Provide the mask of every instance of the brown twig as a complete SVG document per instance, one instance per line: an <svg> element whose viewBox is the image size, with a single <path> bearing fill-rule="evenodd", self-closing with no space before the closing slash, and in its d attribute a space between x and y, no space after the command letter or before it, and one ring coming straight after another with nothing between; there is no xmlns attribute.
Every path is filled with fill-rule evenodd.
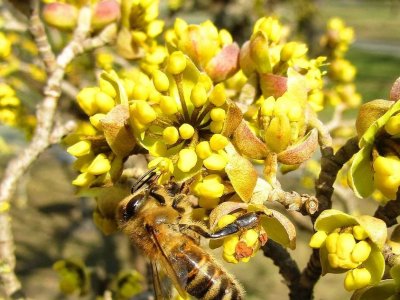
<svg viewBox="0 0 400 300"><path fill-rule="evenodd" d="M325 210L331 208L332 204L331 200L334 190L333 185L336 179L338 173L345 163L350 160L353 155L359 150L357 137L348 140L347 143L334 154L332 147L322 147L321 170L319 177L316 182L316 197L318 200L319 206L317 212L311 216L312 223L314 224L318 216ZM305 269L303 271L301 275L297 299L313 299L313 289L316 283L319 279L322 271L320 261L319 252L318 250L314 250Z"/></svg>
<svg viewBox="0 0 400 300"><path fill-rule="evenodd" d="M317 199L313 196L307 195L305 194L301 195L294 191L288 192L278 188L276 188L270 192L268 197L268 201L274 201L279 203L283 205L287 210L294 211L298 211L304 215L311 215L315 213L318 209L318 203Z"/></svg>
<svg viewBox="0 0 400 300"><path fill-rule="evenodd" d="M262 248L263 252L265 256L271 258L274 264L279 268L279 272L285 280L285 284L288 286L290 299L298 299L297 297L298 293L300 276L301 274L297 264L295 260L294 261L289 252L283 247L277 243L272 240L268 240L268 241Z"/></svg>
<svg viewBox="0 0 400 300"><path fill-rule="evenodd" d="M382 251L385 259L386 264L391 267L395 266L400 264L400 255L395 254L392 252L392 248L388 245L386 243Z"/></svg>
<svg viewBox="0 0 400 300"><path fill-rule="evenodd" d="M396 199L388 202L383 206L379 206L374 215L374 217L378 218L384 221L388 227L390 227L398 223L396 218L400 215L400 188L398 192L397 191Z"/></svg>

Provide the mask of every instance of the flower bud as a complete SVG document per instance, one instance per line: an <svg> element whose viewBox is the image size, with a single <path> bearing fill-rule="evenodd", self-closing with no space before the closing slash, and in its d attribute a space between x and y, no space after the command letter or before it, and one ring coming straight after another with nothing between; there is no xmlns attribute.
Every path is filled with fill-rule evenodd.
<svg viewBox="0 0 400 300"><path fill-rule="evenodd" d="M291 138L291 132L290 121L286 115L281 115L278 117L274 117L265 131L265 136L266 142L268 146L273 152L278 153L286 149L290 142Z"/></svg>
<svg viewBox="0 0 400 300"><path fill-rule="evenodd" d="M338 256L337 255L333 253L329 253L328 256L328 261L331 267L334 268L339 268L340 264L340 260Z"/></svg>
<svg viewBox="0 0 400 300"><path fill-rule="evenodd" d="M163 72L159 70L157 70L153 72L153 82L155 87L159 92L163 92L168 91L169 87L169 80L166 74Z"/></svg>
<svg viewBox="0 0 400 300"><path fill-rule="evenodd" d="M89 118L90 122L97 130L101 131L103 130L102 127L101 120L105 118L106 116L107 115L100 113L96 113L98 114L93 115Z"/></svg>
<svg viewBox="0 0 400 300"><path fill-rule="evenodd" d="M194 134L194 130L193 126L187 123L183 123L179 128L179 132L182 139L188 139L192 138Z"/></svg>
<svg viewBox="0 0 400 300"><path fill-rule="evenodd" d="M141 123L146 124L148 124L156 120L157 116L156 112L154 110L147 101L141 101L141 100L136 102L136 111L137 113L135 115Z"/></svg>
<svg viewBox="0 0 400 300"><path fill-rule="evenodd" d="M326 239L326 247L329 253L336 253L337 249L337 243L339 235L337 232L334 232L329 234Z"/></svg>
<svg viewBox="0 0 400 300"><path fill-rule="evenodd" d="M161 100L160 101L160 107L163 113L169 115L175 114L178 110L177 104L175 100L175 99L170 96L162 96Z"/></svg>
<svg viewBox="0 0 400 300"><path fill-rule="evenodd" d="M294 105L290 107L288 111L288 117L291 122L297 122L304 118L304 112L301 106L299 105Z"/></svg>
<svg viewBox="0 0 400 300"><path fill-rule="evenodd" d="M78 17L78 11L76 7L72 5L65 3L53 2L55 3L50 3L45 5L43 9L43 18L49 25L57 28L66 30L74 28L76 25Z"/></svg>
<svg viewBox="0 0 400 300"><path fill-rule="evenodd" d="M77 101L82 110L89 116L90 116L96 113L97 109L96 100L95 101L96 95L99 91L99 87L89 87L81 90L77 95Z"/></svg>
<svg viewBox="0 0 400 300"><path fill-rule="evenodd" d="M227 161L222 155L214 153L207 158L203 161L204 166L208 169L210 170L219 171L224 169L227 164Z"/></svg>
<svg viewBox="0 0 400 300"><path fill-rule="evenodd" d="M199 195L204 197L213 198L218 198L222 196L224 192L224 186L221 182L221 178L219 175L213 174L214 175L209 175L204 178L202 182L198 184L198 186L197 190Z"/></svg>
<svg viewBox="0 0 400 300"><path fill-rule="evenodd" d="M91 142L87 140L82 140L84 141L80 141L71 146L67 148L67 152L72 155L76 157L84 156L85 155L89 154L91 150Z"/></svg>
<svg viewBox="0 0 400 300"><path fill-rule="evenodd" d="M79 174L72 182L73 185L82 187L90 185L90 184L95 178L95 176L86 172Z"/></svg>
<svg viewBox="0 0 400 300"><path fill-rule="evenodd" d="M369 271L365 268L358 268L360 269L356 269L348 271L346 275L344 285L346 289L346 290L351 291L353 290L362 288L370 284L371 280L371 275Z"/></svg>
<svg viewBox="0 0 400 300"><path fill-rule="evenodd" d="M216 151L224 149L227 145L228 145L229 141L224 135L220 134L214 134L210 139L210 146L212 150Z"/></svg>
<svg viewBox="0 0 400 300"><path fill-rule="evenodd" d="M371 247L369 243L365 241L360 241L355 245L353 250L351 254L351 257L352 261L357 262L364 262L369 256L371 252Z"/></svg>
<svg viewBox="0 0 400 300"><path fill-rule="evenodd" d="M90 174L95 175L99 175L103 174L107 172L111 169L111 164L109 160L105 154L103 153L99 153L101 154L98 154L89 166L87 172Z"/></svg>
<svg viewBox="0 0 400 300"><path fill-rule="evenodd" d="M270 96L262 102L261 107L261 114L264 116L272 116L274 112L275 102L276 102L274 97L272 96Z"/></svg>
<svg viewBox="0 0 400 300"><path fill-rule="evenodd" d="M143 84L136 84L133 89L131 97L135 100L147 100L147 99L149 96L149 87L146 85L142 83Z"/></svg>
<svg viewBox="0 0 400 300"><path fill-rule="evenodd" d="M400 133L400 115L396 115L391 117L390 118L386 123L384 127L386 132L390 134L391 135L396 135Z"/></svg>
<svg viewBox="0 0 400 300"><path fill-rule="evenodd" d="M272 69L269 52L270 52L268 40L267 36L263 32L259 31L251 36L250 45L250 55L256 66L257 71L261 73L270 73Z"/></svg>
<svg viewBox="0 0 400 300"><path fill-rule="evenodd" d="M99 29L115 21L119 18L120 14L120 6L117 0L104 0L103 1L99 1L95 6L92 19L92 25L94 29Z"/></svg>
<svg viewBox="0 0 400 300"><path fill-rule="evenodd" d="M236 216L228 214L223 216L218 220L217 226L220 230L221 229L226 226L234 222L237 218Z"/></svg>
<svg viewBox="0 0 400 300"><path fill-rule="evenodd" d="M179 137L179 132L177 128L172 126L169 126L163 130L163 138L166 144L170 145L174 144L178 141Z"/></svg>
<svg viewBox="0 0 400 300"><path fill-rule="evenodd" d="M235 253L236 246L239 241L239 239L238 235L234 234L236 235L232 235L225 238L223 243L224 253L232 255Z"/></svg>
<svg viewBox="0 0 400 300"><path fill-rule="evenodd" d="M233 254L229 254L225 252L223 252L223 256L222 254L224 260L227 262L232 263L236 263L234 264L238 263L238 261L234 256Z"/></svg>
<svg viewBox="0 0 400 300"><path fill-rule="evenodd" d="M249 247L251 247L255 245L258 240L259 235L257 231L253 229L250 229L246 231L245 232L242 236L242 238L246 243Z"/></svg>
<svg viewBox="0 0 400 300"><path fill-rule="evenodd" d="M363 240L367 238L368 236L368 234L362 226L358 225L357 225L353 227L353 233L354 237L358 240Z"/></svg>
<svg viewBox="0 0 400 300"><path fill-rule="evenodd" d="M309 246L312 248L320 248L321 246L325 241L327 237L327 235L325 231L316 231L318 232L314 233L309 243Z"/></svg>
<svg viewBox="0 0 400 300"><path fill-rule="evenodd" d="M222 131L223 125L224 122L220 122L212 121L210 124L210 131L214 133L220 133Z"/></svg>
<svg viewBox="0 0 400 300"><path fill-rule="evenodd" d="M210 148L210 143L207 141L201 141L196 147L196 153L200 158L204 160L205 159L209 157L212 153L211 146Z"/></svg>
<svg viewBox="0 0 400 300"><path fill-rule="evenodd" d="M293 58L298 58L306 54L308 50L305 44L294 42L290 42L285 44L281 50L280 57L282 61L287 61Z"/></svg>
<svg viewBox="0 0 400 300"><path fill-rule="evenodd" d="M218 107L223 105L226 101L227 97L225 88L223 84L221 83L220 83L216 85L210 94L209 99L211 103Z"/></svg>
<svg viewBox="0 0 400 300"><path fill-rule="evenodd" d="M337 242L337 250L336 252L340 259L347 259L352 251L356 243L353 235L349 233L340 233Z"/></svg>
<svg viewBox="0 0 400 300"><path fill-rule="evenodd" d="M100 91L96 93L95 99L97 108L103 113L107 113L108 112L115 106L115 102L113 98L108 95L108 94L101 91Z"/></svg>
<svg viewBox="0 0 400 300"><path fill-rule="evenodd" d="M168 60L167 68L167 72L172 73L170 74L176 75L181 73L185 70L187 62L186 59L185 55L180 51L174 51L170 56Z"/></svg>
<svg viewBox="0 0 400 300"><path fill-rule="evenodd" d="M207 101L208 99L207 92L203 84L202 83L198 83L192 88L190 99L193 104L196 108L202 107Z"/></svg>
<svg viewBox="0 0 400 300"><path fill-rule="evenodd" d="M183 172L188 172L196 165L197 161L197 157L196 152L192 149L186 149L188 148L180 150L179 154L179 158L177 166Z"/></svg>
<svg viewBox="0 0 400 300"><path fill-rule="evenodd" d="M213 108L210 113L211 120L214 121L218 122L222 122L224 121L226 117L226 113L224 109L220 108Z"/></svg>

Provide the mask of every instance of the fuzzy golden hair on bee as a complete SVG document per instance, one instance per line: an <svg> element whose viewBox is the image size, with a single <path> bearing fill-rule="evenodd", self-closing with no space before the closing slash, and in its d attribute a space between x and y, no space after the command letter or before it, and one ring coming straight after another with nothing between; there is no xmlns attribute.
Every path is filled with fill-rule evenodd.
<svg viewBox="0 0 400 300"><path fill-rule="evenodd" d="M240 285L222 266L218 264L212 256L199 245L199 234L207 232L205 226L195 223L190 219L191 205L186 194L182 193L182 186L172 182L164 186L157 185L152 174L145 174L142 180L147 182L138 182L133 190L134 193L121 201L117 209L116 216L120 230L128 236L133 244L137 246L150 260L155 270L160 266L171 280L175 287L182 296L187 293L199 299L210 300L236 300L243 299L244 292ZM155 287L156 299L168 299L163 293L159 285L160 281L157 277L154 281ZM152 271L155 276L158 271Z"/></svg>

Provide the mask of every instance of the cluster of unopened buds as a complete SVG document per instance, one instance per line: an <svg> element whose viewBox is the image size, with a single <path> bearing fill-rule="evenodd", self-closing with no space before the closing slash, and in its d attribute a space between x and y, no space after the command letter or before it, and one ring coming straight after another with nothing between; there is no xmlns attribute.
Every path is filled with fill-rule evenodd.
<svg viewBox="0 0 400 300"><path fill-rule="evenodd" d="M347 27L343 20L336 18L329 19L327 26L327 30L325 34L321 39L321 45L330 61L327 74L332 83L332 87L325 91L326 98L329 103L334 106L340 103L344 103L350 107L356 107L360 105L361 101L361 95L356 90L354 82L356 72L356 68L351 62L344 58L344 56L348 50L349 46L354 40L354 33L352 27Z"/></svg>
<svg viewBox="0 0 400 300"><path fill-rule="evenodd" d="M371 274L367 269L362 267L358 268L363 262L367 260L371 252L371 247L370 242L367 241L368 236L364 229L359 225L347 228L337 229L328 234L324 231L319 231L315 233L310 242L310 246L314 248L320 248L325 241L325 246L328 253L328 260L331 267L336 268L349 269L345 279L345 286L347 290L352 290L361 288L369 284L371 279Z"/></svg>
<svg viewBox="0 0 400 300"><path fill-rule="evenodd" d="M345 288L349 291L360 289L371 284L375 284L381 280L384 270L384 259L380 249L386 241L386 227L384 222L369 216L354 217L339 211L331 209L332 210L326 210L320 215L315 224L316 232L312 237L309 244L313 248L320 249L320 254L323 271L323 273L342 273L347 272L344 282Z"/></svg>
<svg viewBox="0 0 400 300"><path fill-rule="evenodd" d="M92 185L102 185L106 182L114 179L119 176L121 171L124 157L117 152L113 152L104 135L103 125L102 121L106 116L116 105L116 91L112 85L104 79L100 79L99 83L99 87L92 87L83 89L77 96L77 101L80 107L89 117L90 123L82 123L76 132L68 136L64 141L68 147L66 151L77 158L73 165L76 170L81 172L73 182L74 185L81 187L88 187ZM130 83L127 79L124 84L129 85Z"/></svg>

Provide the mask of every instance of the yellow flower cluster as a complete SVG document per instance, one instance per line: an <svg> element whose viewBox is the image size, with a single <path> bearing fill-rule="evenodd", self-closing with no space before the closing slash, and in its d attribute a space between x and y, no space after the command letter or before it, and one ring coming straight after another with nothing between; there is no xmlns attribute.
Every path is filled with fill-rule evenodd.
<svg viewBox="0 0 400 300"><path fill-rule="evenodd" d="M280 96L284 92L285 78L289 76L290 69L302 75L305 80L303 83L307 91L307 100L315 111L320 111L323 107L323 95L322 90L323 82L322 77L324 73L320 69L325 60L325 56L310 60L307 56L308 49L305 44L297 42L286 42L288 31L277 19L270 17L265 17L258 20L254 26L253 33L249 41L242 48L240 59L240 64L244 74L249 77L255 71L260 75L260 86L264 97L275 96Z"/></svg>
<svg viewBox="0 0 400 300"><path fill-rule="evenodd" d="M331 55L335 57L343 57L348 50L349 46L354 40L354 31L352 27L347 27L343 20L339 18L331 18L327 24L327 32L322 36L321 41L321 46L329 48L332 54Z"/></svg>
<svg viewBox="0 0 400 300"><path fill-rule="evenodd" d="M292 86L289 86L287 91L281 96L276 98L272 96L267 97L261 96L254 105L249 107L248 111L246 112L245 117L249 122L250 125L257 134L274 153L279 153L295 142L305 134L306 127L305 124L305 106L307 99L306 91L298 86L298 82ZM289 70L289 75L292 81L304 82L304 77Z"/></svg>
<svg viewBox="0 0 400 300"><path fill-rule="evenodd" d="M128 58L136 58L143 55L143 50L147 52L149 48L153 48L153 53L155 52L154 48L157 44L155 38L162 32L164 25L164 21L157 19L159 12L159 0L123 0L121 4L121 19L122 27L118 34L117 45L120 54Z"/></svg>
<svg viewBox="0 0 400 300"><path fill-rule="evenodd" d="M344 284L346 289L350 291L367 286L371 280L371 275L368 269L367 269L361 265L369 258L372 249L368 235L362 226L356 224L355 226L342 229L338 228L332 232L328 233L324 231L317 231L312 237L309 245L313 248L318 248L325 247L327 251L327 258L331 267L335 269L349 269L346 275Z"/></svg>
<svg viewBox="0 0 400 300"><path fill-rule="evenodd" d="M98 132L91 124L85 123L81 123L77 131L65 138L64 143L68 146L67 152L76 158L73 164L74 169L81 173L72 181L73 185L80 187L100 186L107 182L112 180L121 170L123 162L122 158L115 155L109 148L104 140L100 141L96 140L96 135Z"/></svg>
<svg viewBox="0 0 400 300"><path fill-rule="evenodd" d="M168 173L166 179L172 174L181 178L192 173L198 172L203 166L210 171L223 171L227 163L225 148L229 142L221 133L226 116L227 102L226 90L223 84L213 85L210 78L205 73L200 73L187 57L181 51L175 51L169 56L165 72L158 70L154 71L151 79L142 74L142 82L135 90L136 96L129 103L130 123L144 147L148 149L151 155L157 157L150 163L148 167L158 167L160 171Z"/></svg>
<svg viewBox="0 0 400 300"><path fill-rule="evenodd" d="M224 238L220 241L215 241L209 245L213 248L221 246L222 243L223 251L223 255L224 260L231 263L248 262L256 253L263 243L264 244L266 241L266 234L263 229L257 228L248 229L236 234L230 235ZM233 222L237 219L237 215L226 215L219 219L216 229L220 229Z"/></svg>
<svg viewBox="0 0 400 300"><path fill-rule="evenodd" d="M208 63L225 47L232 44L233 40L231 34L225 29L220 30L209 20L197 25L191 24L187 24L183 19L177 18L174 24L174 28L166 32L165 38L168 46L172 49L181 51L189 56L189 57L201 71L205 71L211 77L213 77L213 71Z"/></svg>
<svg viewBox="0 0 400 300"><path fill-rule="evenodd" d="M277 99L271 96L262 101L260 112L260 122L262 122L261 128L263 128L263 139L271 150L278 153L286 149L289 145L298 140L298 138L304 135L304 109L300 102L294 101L293 98L285 97L285 94Z"/></svg>
<svg viewBox="0 0 400 300"><path fill-rule="evenodd" d="M112 151L104 136L102 121L106 116L118 103L116 90L109 82L101 78L99 81L99 87L91 87L85 88L78 93L77 97L77 101L80 107L89 117L90 123L82 123L76 132L66 137L64 141L68 147L67 152L77 158L73 165L80 173L72 183L77 186L82 187L86 187L103 184L118 177L122 168L124 158L120 156ZM126 79L122 81L127 90L131 91L134 84L131 80Z"/></svg>
<svg viewBox="0 0 400 300"><path fill-rule="evenodd" d="M333 87L325 92L325 97L330 104L334 106L340 103L344 103L350 107L357 107L361 102L361 95L357 93L354 81L356 70L355 66L351 64L351 62L343 58L354 39L354 33L352 27L346 27L345 23L340 18L331 18L327 25L327 31L321 39L321 45L326 53L330 62L328 69L328 78L333 82Z"/></svg>

